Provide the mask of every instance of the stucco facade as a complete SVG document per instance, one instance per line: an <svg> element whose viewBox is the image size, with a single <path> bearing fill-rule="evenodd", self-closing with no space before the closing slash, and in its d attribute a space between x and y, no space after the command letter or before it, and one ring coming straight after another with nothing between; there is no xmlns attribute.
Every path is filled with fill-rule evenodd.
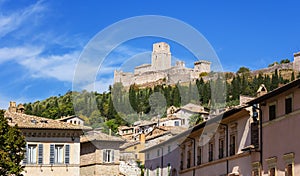
<svg viewBox="0 0 300 176"><path fill-rule="evenodd" d="M258 169L254 168L252 169L257 173L253 176L259 176L260 173L263 176L272 175L273 173L277 176L295 176L300 175L300 154L299 152L300 144L299 140L297 140L300 133L300 88L299 90L300 80L298 79L286 85L255 99L248 104L252 105L257 103L261 109L262 127L262 142L262 171L260 165ZM261 162L259 154L258 152L252 161L253 165Z"/></svg>
<svg viewBox="0 0 300 176"><path fill-rule="evenodd" d="M96 133L86 135L81 138L81 142L80 147L81 145L80 156L80 176L114 176L120 174L119 168L120 162L120 152L119 148L125 141L117 137L107 135L103 133L99 132L94 132Z"/></svg>
<svg viewBox="0 0 300 176"><path fill-rule="evenodd" d="M25 137L26 143L26 151L24 161L21 163L24 167L24 171L21 173L25 176L38 176L42 175L53 176L61 175L70 176L79 176L80 172L79 168L80 164L80 137L83 133L83 130L88 130L91 128L71 124L66 122L62 122L50 119L19 113L15 107L11 107L16 103L11 103L9 110L5 112L5 116L8 120L9 125L18 125L18 127L22 132Z"/></svg>

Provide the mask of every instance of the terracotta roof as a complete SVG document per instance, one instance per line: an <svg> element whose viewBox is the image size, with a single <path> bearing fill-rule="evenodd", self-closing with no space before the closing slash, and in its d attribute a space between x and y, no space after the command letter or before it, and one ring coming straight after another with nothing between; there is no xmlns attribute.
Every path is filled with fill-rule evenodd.
<svg viewBox="0 0 300 176"><path fill-rule="evenodd" d="M149 140L162 136L167 134L176 135L186 130L187 128L176 126L159 126L161 127L156 127L150 132L146 135L146 141Z"/></svg>
<svg viewBox="0 0 300 176"><path fill-rule="evenodd" d="M173 120L180 119L182 118L172 115L169 116L164 118L162 118L158 121L163 122L170 120Z"/></svg>
<svg viewBox="0 0 300 176"><path fill-rule="evenodd" d="M62 121L73 118L78 118L84 121L83 119L78 116L74 115L70 115L72 116L62 117L58 119L55 120Z"/></svg>
<svg viewBox="0 0 300 176"><path fill-rule="evenodd" d="M24 128L41 129L39 128L46 129L62 129L81 130L91 130L91 128L86 126L82 126L76 125L69 123L46 118L36 116L23 114L24 113L19 113L6 111L5 114L5 118L6 116L9 120L9 124L12 125L18 124L18 128Z"/></svg>
<svg viewBox="0 0 300 176"><path fill-rule="evenodd" d="M82 143L93 141L111 141L120 142L124 142L126 141L120 138L115 136L111 136L101 132L97 132L97 133L90 134L82 136L80 140L81 144Z"/></svg>
<svg viewBox="0 0 300 176"><path fill-rule="evenodd" d="M119 126L118 129L121 130L129 129L133 129L134 127L123 126Z"/></svg>
<svg viewBox="0 0 300 176"><path fill-rule="evenodd" d="M246 103L249 105L256 104L256 103L260 103L272 97L280 94L286 91L295 87L300 87L300 79L298 79L293 81L289 83L288 83L281 87L275 89L267 93L252 100Z"/></svg>
<svg viewBox="0 0 300 176"><path fill-rule="evenodd" d="M197 113L209 113L205 111L203 106L198 105L190 103L187 104L180 108L182 109Z"/></svg>
<svg viewBox="0 0 300 176"><path fill-rule="evenodd" d="M175 140L183 139L187 138L190 134L198 130L203 128L207 125L216 123L220 123L219 120L225 119L236 113L238 113L245 109L248 106L238 106L236 107L231 109L217 116L217 118L213 118L207 121L205 121L191 128L186 129L182 129L183 131L162 142L155 145L152 145L140 151L140 153L144 153L154 148L159 147Z"/></svg>
<svg viewBox="0 0 300 176"><path fill-rule="evenodd" d="M148 121L144 121L146 120L142 121L138 121L134 123L134 126L138 126L139 127L151 125L156 124L156 122Z"/></svg>
<svg viewBox="0 0 300 176"><path fill-rule="evenodd" d="M120 146L121 151L122 150L135 145L140 144L140 141L129 141L131 142L127 142Z"/></svg>

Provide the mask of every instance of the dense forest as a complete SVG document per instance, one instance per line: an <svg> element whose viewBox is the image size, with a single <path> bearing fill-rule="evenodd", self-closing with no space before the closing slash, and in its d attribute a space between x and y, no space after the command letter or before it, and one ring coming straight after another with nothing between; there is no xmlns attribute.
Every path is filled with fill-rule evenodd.
<svg viewBox="0 0 300 176"><path fill-rule="evenodd" d="M109 91L104 93L90 92L84 90L80 92L69 91L64 95L50 97L44 100L24 104L26 114L35 115L53 119L57 119L63 116L74 115L78 115L85 120L85 124L97 128L102 127L104 132L111 128L115 133L119 125L129 125L138 120L148 120L154 117L158 116L162 117L166 115L166 108L172 105L179 107L188 103L200 104L210 109L228 106L236 106L239 102L239 95L256 96L256 92L260 85L264 84L269 92L281 85L295 79L295 74L292 72L289 79L283 78L277 70L271 75L265 74L251 75L249 68L241 67L237 73L226 73L222 74L212 73L208 74L205 79L201 77L192 83L171 85L157 85L153 87L143 88L133 85L126 89L119 83L109 87Z"/></svg>

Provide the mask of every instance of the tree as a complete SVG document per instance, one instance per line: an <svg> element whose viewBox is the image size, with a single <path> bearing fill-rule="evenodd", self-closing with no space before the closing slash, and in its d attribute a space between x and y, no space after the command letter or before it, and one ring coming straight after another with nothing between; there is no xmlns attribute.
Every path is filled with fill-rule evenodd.
<svg viewBox="0 0 300 176"><path fill-rule="evenodd" d="M291 79L291 81L294 81L295 79L295 74L296 73L292 72Z"/></svg>
<svg viewBox="0 0 300 176"><path fill-rule="evenodd" d="M20 164L24 158L26 145L25 139L21 132L17 127L18 126L11 126L9 125L7 120L4 116L4 111L0 109L0 175L13 175L20 176L22 171L23 171L23 166Z"/></svg>
<svg viewBox="0 0 300 176"><path fill-rule="evenodd" d="M279 62L281 63L279 64L290 63L290 60L288 59L283 59Z"/></svg>
<svg viewBox="0 0 300 176"><path fill-rule="evenodd" d="M240 67L238 71L237 70L237 74L249 74L250 73L250 69L246 67Z"/></svg>

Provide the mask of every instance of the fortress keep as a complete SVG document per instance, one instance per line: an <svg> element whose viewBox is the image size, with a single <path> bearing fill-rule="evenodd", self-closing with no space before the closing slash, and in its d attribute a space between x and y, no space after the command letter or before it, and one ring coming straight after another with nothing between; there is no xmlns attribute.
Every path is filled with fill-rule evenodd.
<svg viewBox="0 0 300 176"><path fill-rule="evenodd" d="M124 72L121 70L114 70L114 83L122 83L126 87L134 84L139 85L145 85L150 83L154 83L158 82L163 83L170 85L173 84L193 81L198 78L200 74L205 72L208 73L210 72L210 68L211 62L202 60L198 61L194 63L194 68L189 68L185 67L185 63L182 61L176 61L175 66L171 66L171 57L170 46L164 42L161 42L153 44L153 49L152 53L151 64L145 64L138 66L134 68L134 73L128 72Z"/></svg>

